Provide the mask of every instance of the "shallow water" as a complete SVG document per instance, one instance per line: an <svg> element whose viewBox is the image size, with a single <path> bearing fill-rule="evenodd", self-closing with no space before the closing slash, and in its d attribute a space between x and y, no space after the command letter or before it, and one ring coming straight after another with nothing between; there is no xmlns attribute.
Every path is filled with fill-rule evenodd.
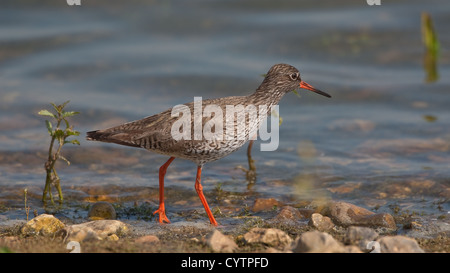
<svg viewBox="0 0 450 273"><path fill-rule="evenodd" d="M394 208L443 220L450 209L450 109L449 84L450 4L439 1L382 1L382 6L370 7L363 1L321 1L276 1L156 1L151 3L136 0L124 4L120 1L82 1L82 7L69 7L62 1L43 1L31 4L26 1L3 1L0 15L0 213L9 217L24 218L22 189L29 188L28 198L34 208L42 210L40 200L45 178L43 167L49 140L43 117L36 115L40 109L49 108L49 102L71 101L67 109L81 111L80 115L73 118L73 124L83 137L86 131L104 128L158 113L180 103L192 101L194 96L209 98L249 94L256 88L271 65L283 62L296 66L302 74L302 79L332 95L332 100L301 90L301 99L290 93L279 103L282 119L279 150L272 152L261 152L256 141L253 152L258 174L256 184L248 188L244 173L237 166L247 167L246 147L223 159L206 165L203 174L204 191L211 205L223 209L240 210L258 197L272 197L288 204L296 204L303 200L328 199L344 200L375 210L393 213ZM64 147L64 154L73 163L70 167L60 164L59 171L67 203L106 200L117 203L150 202L157 203L158 170L167 157L140 150L109 144L87 142L80 136L81 147ZM203 211L194 190L195 164L176 159L169 169L166 180L167 209L173 212L192 209ZM432 15L441 45L438 67L440 79L433 83L425 83L423 64L424 51L420 34L420 13L427 10ZM85 217L86 211L81 208L80 217Z"/></svg>

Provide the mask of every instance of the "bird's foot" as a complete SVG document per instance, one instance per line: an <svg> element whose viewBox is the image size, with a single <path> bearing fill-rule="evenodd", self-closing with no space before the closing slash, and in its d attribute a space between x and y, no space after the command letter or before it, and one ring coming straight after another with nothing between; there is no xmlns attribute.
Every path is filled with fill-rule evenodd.
<svg viewBox="0 0 450 273"><path fill-rule="evenodd" d="M165 213L165 208L163 207L161 207L153 213L154 216L157 212L159 215L159 223L163 224L164 223L170 223L170 221L167 217Z"/></svg>

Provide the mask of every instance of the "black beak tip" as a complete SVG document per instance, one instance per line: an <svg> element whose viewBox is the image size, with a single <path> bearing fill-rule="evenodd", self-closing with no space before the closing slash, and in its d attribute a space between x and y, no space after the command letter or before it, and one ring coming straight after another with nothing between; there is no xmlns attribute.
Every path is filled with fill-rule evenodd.
<svg viewBox="0 0 450 273"><path fill-rule="evenodd" d="M314 90L316 91L313 91L328 98L332 98L332 96L327 93L317 89Z"/></svg>

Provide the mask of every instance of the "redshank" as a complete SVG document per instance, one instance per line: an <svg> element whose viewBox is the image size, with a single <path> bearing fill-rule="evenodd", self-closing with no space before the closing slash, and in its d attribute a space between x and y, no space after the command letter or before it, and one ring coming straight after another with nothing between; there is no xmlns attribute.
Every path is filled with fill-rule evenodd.
<svg viewBox="0 0 450 273"><path fill-rule="evenodd" d="M172 125L177 121L177 117L172 116L172 108L161 113L141 119L106 129L87 132L87 140L101 141L146 149L161 154L170 156L167 162L159 168L159 207L153 214L159 213L159 223L170 223L165 211L164 196L164 178L168 167L175 158L189 159L198 165L195 183L195 189L202 203L212 225L217 226L218 224L213 215L204 196L201 181L202 168L205 163L220 159L237 150L245 144L262 122L261 114L257 119L253 120L246 116L246 122L249 126L244 126L244 137L238 137L222 139L189 138L175 139L172 135ZM216 105L224 109L227 105L235 106L240 105L245 106L252 105L257 107L263 105L267 106L268 115L272 106L277 105L281 98L286 94L298 88L303 88L327 97L332 96L302 81L299 71L293 66L286 64L276 64L270 68L261 84L252 95L244 96L236 96L214 99L202 100L202 110L208 105ZM190 110L194 111L194 102L185 104ZM237 121L234 124L235 133L242 124ZM204 126L210 119L203 117L201 122ZM192 118L190 128L195 127L194 118ZM191 130L192 136L194 136L194 130Z"/></svg>

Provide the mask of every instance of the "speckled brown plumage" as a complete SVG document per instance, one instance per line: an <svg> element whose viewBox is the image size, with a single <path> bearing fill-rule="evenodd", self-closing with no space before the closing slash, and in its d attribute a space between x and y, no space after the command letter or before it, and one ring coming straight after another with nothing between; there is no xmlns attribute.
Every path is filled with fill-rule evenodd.
<svg viewBox="0 0 450 273"><path fill-rule="evenodd" d="M101 141L142 148L161 154L172 157L160 170L160 191L163 184L163 177L161 180L161 172L165 170L174 158L181 158L191 160L199 166L197 176L200 185L199 176L203 164L222 158L242 147L259 127L264 116L258 115L258 119L250 119L249 115L245 115L246 121L242 135L238 136L238 130L242 123L234 122L233 126L235 138L228 139L224 133L224 138L217 140L195 140L194 133L194 115L191 115L191 140L176 140L172 137L171 130L173 124L180 117L172 117L172 108L158 114L103 130L92 131L87 133L87 140ZM295 67L285 64L278 64L271 67L261 84L254 93L246 96L236 96L214 99L202 100L202 110L208 105L218 105L223 111L223 127L225 132L226 110L227 105L236 106L241 105L245 107L251 105L257 106L266 105L269 112L271 106L276 105L285 94L298 88L305 88L328 97L329 95L312 87L301 80L299 72ZM160 209L156 212L160 213L160 222L169 220L165 217L163 200L160 200ZM205 200L204 205L212 224L218 225L210 213ZM184 104L194 113L194 102ZM211 118L202 117L202 128ZM203 194L197 190L201 199Z"/></svg>

